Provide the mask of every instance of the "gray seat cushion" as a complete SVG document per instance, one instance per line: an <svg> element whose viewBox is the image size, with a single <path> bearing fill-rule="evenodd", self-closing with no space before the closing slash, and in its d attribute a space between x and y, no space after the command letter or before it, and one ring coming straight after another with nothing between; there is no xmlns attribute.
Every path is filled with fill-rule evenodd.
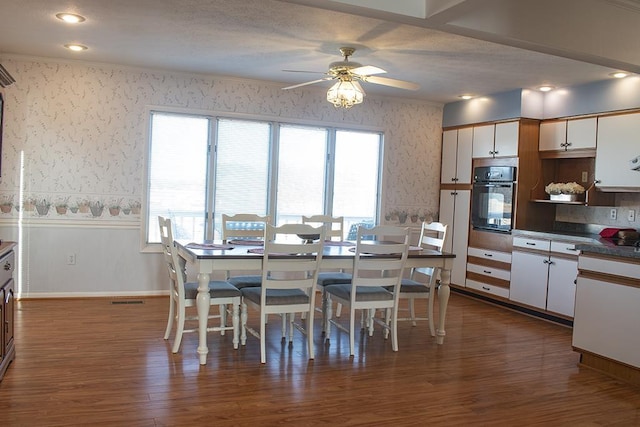
<svg viewBox="0 0 640 427"><path fill-rule="evenodd" d="M279 289L267 289L266 301L266 305L300 304L309 304L309 297L306 292L300 289L293 289L289 290ZM261 287L246 287L241 290L243 297L256 304L260 304L260 301L262 289Z"/></svg>
<svg viewBox="0 0 640 427"><path fill-rule="evenodd" d="M356 301L370 301L393 300L393 293L387 290L383 287L358 287L357 290ZM325 292L339 297L348 300L350 297L352 286L349 284L337 284L335 285L330 285L325 287Z"/></svg>
<svg viewBox="0 0 640 427"><path fill-rule="evenodd" d="M223 298L241 296L241 292L235 286L228 282L224 281L210 281L209 286L210 294L211 298ZM197 290L198 286L198 282L189 282L185 284L185 297L188 299L195 299L197 295L198 291Z"/></svg>
<svg viewBox="0 0 640 427"><path fill-rule="evenodd" d="M318 276L317 284L322 287L330 285L339 284L346 284L351 283L352 275L350 274L339 272L320 272Z"/></svg>
<svg viewBox="0 0 640 427"><path fill-rule="evenodd" d="M229 278L228 282L235 286L236 288L241 289L245 287L257 287L261 286L262 282L262 275L243 275L241 276L234 276Z"/></svg>
<svg viewBox="0 0 640 427"><path fill-rule="evenodd" d="M426 284L410 279L402 279L400 291L406 293L430 293L430 288Z"/></svg>

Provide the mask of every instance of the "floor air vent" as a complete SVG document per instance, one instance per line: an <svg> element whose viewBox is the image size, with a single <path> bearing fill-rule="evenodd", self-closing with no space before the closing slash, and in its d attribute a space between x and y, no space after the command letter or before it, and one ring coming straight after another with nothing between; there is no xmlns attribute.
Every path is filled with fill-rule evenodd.
<svg viewBox="0 0 640 427"><path fill-rule="evenodd" d="M144 304L144 301L140 300L116 300L111 302L112 305L133 304Z"/></svg>

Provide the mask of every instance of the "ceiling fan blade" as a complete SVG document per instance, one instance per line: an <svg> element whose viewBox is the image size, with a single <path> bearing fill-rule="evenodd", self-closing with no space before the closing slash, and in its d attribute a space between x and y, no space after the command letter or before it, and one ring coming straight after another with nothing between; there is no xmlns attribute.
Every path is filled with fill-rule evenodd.
<svg viewBox="0 0 640 427"><path fill-rule="evenodd" d="M386 71L378 67L367 65L368 66L363 66L355 68L350 70L350 72L357 75L366 76L377 74L386 73Z"/></svg>
<svg viewBox="0 0 640 427"><path fill-rule="evenodd" d="M412 90L416 90L420 88L420 85L412 82L405 81L383 77L372 76L368 76L363 79L365 81L371 83L377 84L399 88L403 89Z"/></svg>
<svg viewBox="0 0 640 427"><path fill-rule="evenodd" d="M321 74L326 74L326 72L316 71L297 70L281 70L284 72L304 73Z"/></svg>
<svg viewBox="0 0 640 427"><path fill-rule="evenodd" d="M324 78L299 84L286 87L282 88L284 90L292 89L300 87L317 83L333 79L332 77L327 77L325 78Z"/></svg>

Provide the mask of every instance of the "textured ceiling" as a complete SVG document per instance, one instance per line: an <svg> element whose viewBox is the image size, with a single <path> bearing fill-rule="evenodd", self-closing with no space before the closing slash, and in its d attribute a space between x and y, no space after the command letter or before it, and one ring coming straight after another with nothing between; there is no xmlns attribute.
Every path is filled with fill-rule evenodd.
<svg viewBox="0 0 640 427"><path fill-rule="evenodd" d="M17 55L97 62L272 81L287 86L322 77L312 74L283 72L288 69L325 72L330 62L340 60L339 46L352 46L358 48L352 60L386 69L387 77L420 83L421 89L414 92L365 83L364 87L369 95L397 96L441 102L457 101L460 93L487 94L520 88L532 88L547 82L559 87L605 79L610 72L620 68L631 69L639 63L632 55L640 55L638 49L626 49L623 42L636 30L626 29L627 21L638 22L638 12L631 0L579 0L587 12L570 8L577 0L472 0L466 1L436 0L426 1L427 10L439 11L424 19L383 12L332 1L229 0L19 0L0 0L0 63L5 56ZM605 26L585 32L584 27L599 12L588 7L606 8L618 22L618 31L604 38ZM558 12L573 15L560 29L557 19L525 29L527 22L539 20L544 4L555 4ZM76 12L88 18L84 23L70 26L54 18L57 12ZM79 53L69 52L62 45L73 42L87 45L89 50ZM620 54L606 44L620 41ZM327 89L331 83L323 82L308 88ZM630 17L620 22L620 15ZM608 57L601 52L616 53ZM323 9L309 5L321 4Z"/></svg>

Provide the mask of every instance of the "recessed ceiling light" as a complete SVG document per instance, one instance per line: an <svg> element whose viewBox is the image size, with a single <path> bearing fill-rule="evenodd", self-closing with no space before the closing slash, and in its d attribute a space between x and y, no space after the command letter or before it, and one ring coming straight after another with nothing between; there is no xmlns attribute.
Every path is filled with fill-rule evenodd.
<svg viewBox="0 0 640 427"><path fill-rule="evenodd" d="M86 18L80 15L71 13L58 13L55 17L67 23L78 23L82 22L86 20Z"/></svg>
<svg viewBox="0 0 640 427"><path fill-rule="evenodd" d="M459 96L460 98L464 100L468 100L474 97L472 96L474 95L467 94L463 94Z"/></svg>
<svg viewBox="0 0 640 427"><path fill-rule="evenodd" d="M86 46L78 44L65 44L64 46L68 49L74 51L83 51L89 49Z"/></svg>
<svg viewBox="0 0 640 427"><path fill-rule="evenodd" d="M627 77L629 74L629 73L621 71L617 71L619 72L614 72L608 75L615 78L619 78L619 79Z"/></svg>
<svg viewBox="0 0 640 427"><path fill-rule="evenodd" d="M544 92L548 92L554 89L555 88L553 86L545 85L539 87L538 86L538 90Z"/></svg>

